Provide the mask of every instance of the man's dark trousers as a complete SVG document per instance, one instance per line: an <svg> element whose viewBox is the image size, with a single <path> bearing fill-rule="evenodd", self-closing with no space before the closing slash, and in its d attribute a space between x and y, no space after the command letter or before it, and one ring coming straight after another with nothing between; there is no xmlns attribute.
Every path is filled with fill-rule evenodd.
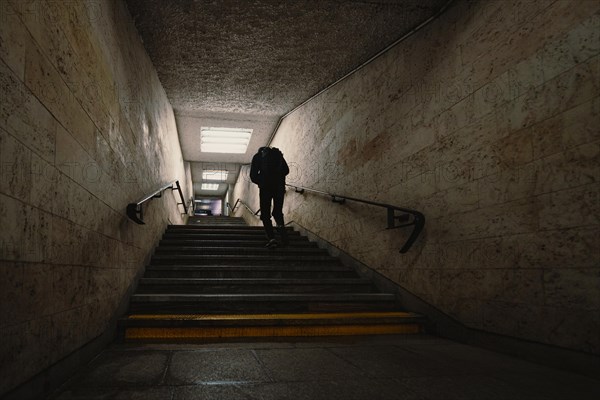
<svg viewBox="0 0 600 400"><path fill-rule="evenodd" d="M278 231L281 235L283 245L287 244L287 237L285 229L282 209L284 200L285 191L285 187L281 188L260 188L260 203L261 217L266 233L266 235L269 240L274 238L273 226L271 220L271 214L275 220L278 227ZM271 211L271 205L273 205L272 212Z"/></svg>

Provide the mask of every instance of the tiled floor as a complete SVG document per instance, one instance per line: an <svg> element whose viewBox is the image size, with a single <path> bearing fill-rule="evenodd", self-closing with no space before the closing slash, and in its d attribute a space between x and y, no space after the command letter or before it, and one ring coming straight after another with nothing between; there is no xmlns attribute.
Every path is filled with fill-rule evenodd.
<svg viewBox="0 0 600 400"><path fill-rule="evenodd" d="M115 345L103 352L83 371L69 382L50 399L56 400L79 399L129 399L152 400L222 399L229 400L246 399L375 400L380 399L485 400L600 399L600 381L530 363L484 350L429 336L381 336L368 338L323 339L294 342L158 345Z"/></svg>

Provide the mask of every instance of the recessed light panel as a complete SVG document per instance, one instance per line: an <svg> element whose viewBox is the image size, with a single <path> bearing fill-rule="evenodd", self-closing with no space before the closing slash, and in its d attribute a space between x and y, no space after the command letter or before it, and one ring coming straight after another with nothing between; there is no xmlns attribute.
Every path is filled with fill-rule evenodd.
<svg viewBox="0 0 600 400"><path fill-rule="evenodd" d="M222 181L226 181L228 176L228 171L226 170L204 170L202 173L202 179L205 180Z"/></svg>
<svg viewBox="0 0 600 400"><path fill-rule="evenodd" d="M209 190L213 191L218 190L219 186L219 184L215 183L203 183L201 186L201 190Z"/></svg>
<svg viewBox="0 0 600 400"><path fill-rule="evenodd" d="M252 129L238 128L202 127L200 140L201 152L220 153L245 154L253 131Z"/></svg>

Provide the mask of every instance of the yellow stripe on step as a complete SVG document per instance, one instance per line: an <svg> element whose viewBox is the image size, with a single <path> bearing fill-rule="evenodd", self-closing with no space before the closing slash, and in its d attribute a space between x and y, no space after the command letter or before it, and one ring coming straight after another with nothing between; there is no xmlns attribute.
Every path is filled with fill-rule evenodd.
<svg viewBox="0 0 600 400"><path fill-rule="evenodd" d="M421 332L420 324L403 324L401 325L350 325L328 326L292 326L270 327L215 327L163 328L126 328L125 339L191 339L214 338L253 337L286 337L329 336L372 335L395 334L417 334Z"/></svg>
<svg viewBox="0 0 600 400"><path fill-rule="evenodd" d="M272 319L288 320L291 319L303 319L305 320L326 318L331 319L370 318L395 317L415 317L415 314L407 312L358 312L356 313L307 313L285 314L192 314L167 314L131 315L127 317L130 319L153 320L212 320L216 321L223 320L249 320Z"/></svg>

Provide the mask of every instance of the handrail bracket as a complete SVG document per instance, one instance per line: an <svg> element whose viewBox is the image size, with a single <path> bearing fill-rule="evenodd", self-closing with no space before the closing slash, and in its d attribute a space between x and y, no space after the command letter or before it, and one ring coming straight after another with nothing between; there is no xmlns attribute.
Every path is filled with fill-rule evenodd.
<svg viewBox="0 0 600 400"><path fill-rule="evenodd" d="M337 203L341 205L345 203L346 199L345 198L341 198L334 195L333 197L332 195L332 202Z"/></svg>
<svg viewBox="0 0 600 400"><path fill-rule="evenodd" d="M391 208L387 208L387 225L388 225L386 229L394 229L414 225L414 221L406 224L410 219L410 214L405 213L398 215L395 214L396 209L389 207ZM396 225L396 222L400 223L405 223L400 225Z"/></svg>
<svg viewBox="0 0 600 400"><path fill-rule="evenodd" d="M126 212L127 215L130 219L139 224L145 224L143 220L143 213L142 204L131 203L127 205Z"/></svg>

